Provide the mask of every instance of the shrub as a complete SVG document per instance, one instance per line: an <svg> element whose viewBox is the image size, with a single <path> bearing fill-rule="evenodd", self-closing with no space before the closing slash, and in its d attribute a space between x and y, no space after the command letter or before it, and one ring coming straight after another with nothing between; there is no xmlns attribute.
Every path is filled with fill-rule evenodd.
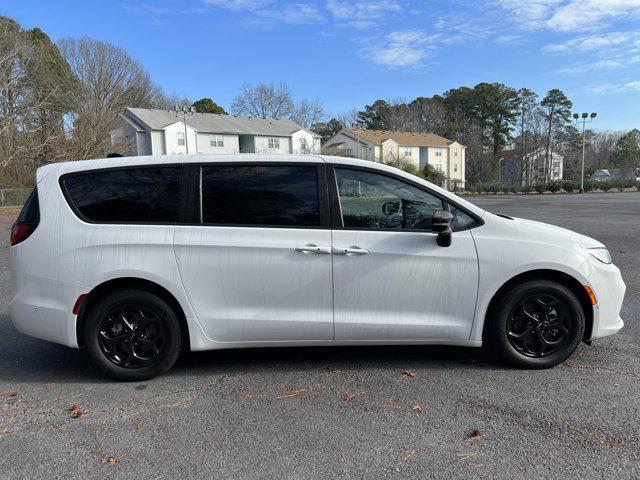
<svg viewBox="0 0 640 480"><path fill-rule="evenodd" d="M640 191L640 181L637 181L635 187L636 185L636 190Z"/></svg>
<svg viewBox="0 0 640 480"><path fill-rule="evenodd" d="M436 170L434 166L427 164L421 172L421 176L427 180L437 185L442 187L444 184L446 179L446 175L442 172Z"/></svg>
<svg viewBox="0 0 640 480"><path fill-rule="evenodd" d="M544 193L545 189L545 185L541 183L537 183L539 184L535 184L533 187L537 193L542 194Z"/></svg>
<svg viewBox="0 0 640 480"><path fill-rule="evenodd" d="M523 187L520 185L512 185L509 190L510 190L510 192L515 194L519 193L523 191Z"/></svg>
<svg viewBox="0 0 640 480"><path fill-rule="evenodd" d="M533 191L533 186L531 185L524 185L522 188L522 192L526 194L527 194Z"/></svg>
<svg viewBox="0 0 640 480"><path fill-rule="evenodd" d="M553 193L557 193L561 188L561 182L557 181L549 181L546 186L547 190Z"/></svg>
<svg viewBox="0 0 640 480"><path fill-rule="evenodd" d="M612 187L610 181L601 181L598 186L600 190L601 190L604 192L608 192Z"/></svg>
<svg viewBox="0 0 640 480"><path fill-rule="evenodd" d="M562 188L565 192L570 193L574 191L579 189L579 187L575 181L571 180L564 180L562 183Z"/></svg>
<svg viewBox="0 0 640 480"><path fill-rule="evenodd" d="M403 156L397 156L395 157L390 157L383 162L384 164L392 167L397 168L405 172L418 176L422 177L423 176L419 166L409 159Z"/></svg>

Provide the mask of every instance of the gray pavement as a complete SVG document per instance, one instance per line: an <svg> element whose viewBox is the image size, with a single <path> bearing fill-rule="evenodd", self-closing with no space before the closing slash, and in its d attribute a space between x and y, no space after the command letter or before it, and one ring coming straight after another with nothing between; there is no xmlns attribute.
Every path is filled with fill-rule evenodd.
<svg viewBox="0 0 640 480"><path fill-rule="evenodd" d="M294 479L357 478L640 478L640 248L640 193L618 194L466 197L489 211L545 221L595 237L607 244L629 287L622 313L627 325L621 334L580 347L568 363L548 371L525 371L506 368L474 349L419 347L310 348L206 352L186 354L166 376L144 383L116 383L108 380L90 364L86 353L23 336L12 327L5 309L11 295L6 245L11 216L0 214L0 234L5 239L0 254L0 440L0 478L289 478ZM76 419L69 410L75 404L82 414Z"/></svg>

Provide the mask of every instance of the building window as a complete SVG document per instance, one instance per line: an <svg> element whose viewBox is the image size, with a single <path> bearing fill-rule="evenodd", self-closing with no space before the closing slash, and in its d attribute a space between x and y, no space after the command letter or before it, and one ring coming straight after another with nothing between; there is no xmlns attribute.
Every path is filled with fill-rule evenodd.
<svg viewBox="0 0 640 480"><path fill-rule="evenodd" d="M442 156L442 148L436 148L435 151L435 156L439 157Z"/></svg>
<svg viewBox="0 0 640 480"><path fill-rule="evenodd" d="M177 144L180 146L184 146L185 144L185 137L184 132L177 132Z"/></svg>
<svg viewBox="0 0 640 480"><path fill-rule="evenodd" d="M355 156L354 155L354 151L353 148L346 148L345 151L346 156L351 157Z"/></svg>
<svg viewBox="0 0 640 480"><path fill-rule="evenodd" d="M436 164L435 167L437 172L442 172L443 170L442 165L440 164Z"/></svg>
<svg viewBox="0 0 640 480"><path fill-rule="evenodd" d="M454 152L454 156L457 157L458 155L458 151L459 150L455 149L452 151Z"/></svg>
<svg viewBox="0 0 640 480"><path fill-rule="evenodd" d="M454 163L454 172L457 172L458 170L458 164L456 163Z"/></svg>
<svg viewBox="0 0 640 480"><path fill-rule="evenodd" d="M268 148L273 149L279 149L279 138L270 137L269 139L268 137Z"/></svg>
<svg viewBox="0 0 640 480"><path fill-rule="evenodd" d="M213 147L224 147L224 137L219 135L210 135L210 146Z"/></svg>
<svg viewBox="0 0 640 480"><path fill-rule="evenodd" d="M390 156L393 156L393 147L388 147L388 154L386 155Z"/></svg>
<svg viewBox="0 0 640 480"><path fill-rule="evenodd" d="M411 147L404 147L404 156L412 156L412 151Z"/></svg>

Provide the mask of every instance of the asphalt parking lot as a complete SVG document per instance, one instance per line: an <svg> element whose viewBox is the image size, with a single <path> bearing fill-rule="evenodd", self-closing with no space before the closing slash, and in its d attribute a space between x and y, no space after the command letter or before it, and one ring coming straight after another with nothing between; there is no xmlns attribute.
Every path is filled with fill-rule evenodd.
<svg viewBox="0 0 640 480"><path fill-rule="evenodd" d="M619 335L581 346L569 362L549 371L525 371L506 368L474 349L433 347L311 348L206 352L187 354L165 376L145 383L119 383L110 381L91 365L86 353L23 336L13 328L5 310L11 296L7 241L8 229L15 215L0 214L0 233L4 245L0 252L0 343L0 478L113 478L166 479L182 477L323 479L328 478L640 478L640 193L612 194L466 197L489 211L544 221L585 233L607 244L628 288L622 315L627 325Z"/></svg>

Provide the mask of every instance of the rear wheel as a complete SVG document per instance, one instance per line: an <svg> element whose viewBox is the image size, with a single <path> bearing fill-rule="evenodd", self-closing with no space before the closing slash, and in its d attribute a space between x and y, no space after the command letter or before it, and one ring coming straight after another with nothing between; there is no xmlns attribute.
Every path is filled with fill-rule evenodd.
<svg viewBox="0 0 640 480"><path fill-rule="evenodd" d="M173 365L179 356L181 348L181 332L178 318L170 306L162 299L148 292L135 290L127 290L111 293L96 304L89 314L85 327L84 338L88 353L96 364L109 375L117 379L131 381L147 380L165 372Z"/></svg>
<svg viewBox="0 0 640 480"><path fill-rule="evenodd" d="M491 328L491 342L493 349L505 361L515 366L527 368L548 368L562 363L574 352L583 337L585 326L585 316L579 301L569 289L560 283L548 280L532 280L516 286L499 301L495 308Z"/></svg>

